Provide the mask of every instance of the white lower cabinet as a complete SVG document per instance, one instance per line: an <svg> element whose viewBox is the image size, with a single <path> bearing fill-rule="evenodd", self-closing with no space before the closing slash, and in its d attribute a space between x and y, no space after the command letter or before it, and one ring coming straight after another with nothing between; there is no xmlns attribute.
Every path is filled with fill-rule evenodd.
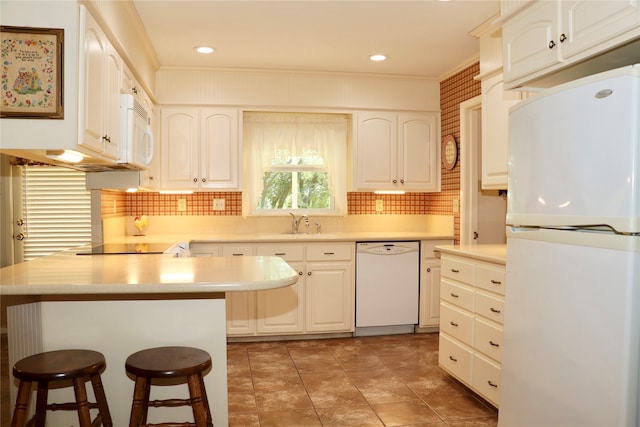
<svg viewBox="0 0 640 427"><path fill-rule="evenodd" d="M468 386L490 403L498 407L502 348L505 277L505 265L459 255L443 254L441 264L441 274L439 364L447 372Z"/></svg>
<svg viewBox="0 0 640 427"><path fill-rule="evenodd" d="M355 243L332 242L315 244L281 243L250 244L246 245L226 244L221 245L220 255L229 256L255 255L260 256L279 256L288 262L291 267L298 271L299 279L296 284L282 288L263 291L247 292L226 292L227 320L227 336L289 335L294 334L352 332L354 328L355 285L353 268ZM197 252L206 252L199 248Z"/></svg>
<svg viewBox="0 0 640 427"><path fill-rule="evenodd" d="M420 291L419 296L420 300L419 309L419 322L418 326L421 328L436 328L439 326L440 312L440 298L441 264L439 251L435 250L435 246L442 245L452 244L454 240L430 240L421 242L420 284Z"/></svg>

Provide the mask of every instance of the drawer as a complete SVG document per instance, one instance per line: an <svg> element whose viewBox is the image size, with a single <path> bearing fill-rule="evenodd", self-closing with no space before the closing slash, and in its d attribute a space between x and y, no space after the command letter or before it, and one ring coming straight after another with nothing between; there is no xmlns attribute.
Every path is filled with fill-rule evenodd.
<svg viewBox="0 0 640 427"><path fill-rule="evenodd" d="M503 330L500 326L491 322L485 321L479 318L475 318L474 333L474 339L473 344L474 348L500 363L501 359L503 338Z"/></svg>
<svg viewBox="0 0 640 427"><path fill-rule="evenodd" d="M440 290L440 295L441 299L469 311L473 311L474 300L473 302L474 293L472 288L459 285L446 279L441 279Z"/></svg>
<svg viewBox="0 0 640 427"><path fill-rule="evenodd" d="M215 244L191 242L189 245L189 251L191 256L198 257L215 256L219 256L219 245Z"/></svg>
<svg viewBox="0 0 640 427"><path fill-rule="evenodd" d="M435 246L442 245L448 245L453 243L453 240L430 240L426 241L423 241L422 250L422 257L427 259L434 258L440 258L440 252L436 250Z"/></svg>
<svg viewBox="0 0 640 427"><path fill-rule="evenodd" d="M222 248L222 256L252 256L255 251L254 245L223 245Z"/></svg>
<svg viewBox="0 0 640 427"><path fill-rule="evenodd" d="M319 244L311 244L307 245L307 261L320 261L343 260L352 260L355 249L355 245L352 243L336 243L326 244L323 243Z"/></svg>
<svg viewBox="0 0 640 427"><path fill-rule="evenodd" d="M499 365L477 354L473 354L473 361L472 387L487 400L497 407L499 406L500 380L501 369Z"/></svg>
<svg viewBox="0 0 640 427"><path fill-rule="evenodd" d="M440 334L439 341L439 365L464 383L470 385L472 380L471 373L472 351L451 339L447 335Z"/></svg>
<svg viewBox="0 0 640 427"><path fill-rule="evenodd" d="M455 307L445 302L441 302L440 319L440 330L449 334L450 335L466 344L471 345L473 336L474 317L469 313L461 309Z"/></svg>
<svg viewBox="0 0 640 427"><path fill-rule="evenodd" d="M499 294L504 295L504 292L506 280L506 272L504 267L500 268L495 268L483 265L478 265L476 268L476 281L475 283L477 287L491 291Z"/></svg>
<svg viewBox="0 0 640 427"><path fill-rule="evenodd" d="M481 291L476 291L475 298L475 313L500 324L503 324L504 310L504 299L500 297L488 294Z"/></svg>
<svg viewBox="0 0 640 427"><path fill-rule="evenodd" d="M286 261L304 261L304 246L296 244L266 244L256 246L256 255L261 256L277 256L282 258Z"/></svg>
<svg viewBox="0 0 640 427"><path fill-rule="evenodd" d="M463 261L457 258L453 258L443 255L441 261L441 276L453 279L472 286L474 282L474 264Z"/></svg>

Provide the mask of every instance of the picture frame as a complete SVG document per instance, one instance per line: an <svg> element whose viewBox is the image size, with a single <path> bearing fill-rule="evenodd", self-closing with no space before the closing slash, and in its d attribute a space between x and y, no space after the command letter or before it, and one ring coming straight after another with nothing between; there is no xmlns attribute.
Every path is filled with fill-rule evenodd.
<svg viewBox="0 0 640 427"><path fill-rule="evenodd" d="M24 27L6 26L2 25L0 29L1 42L0 81L0 118L64 119L63 91L64 29Z"/></svg>

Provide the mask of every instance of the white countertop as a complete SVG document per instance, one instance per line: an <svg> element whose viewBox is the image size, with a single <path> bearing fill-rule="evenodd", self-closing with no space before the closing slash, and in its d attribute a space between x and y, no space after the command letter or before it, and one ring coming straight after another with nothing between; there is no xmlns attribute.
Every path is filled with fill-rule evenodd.
<svg viewBox="0 0 640 427"><path fill-rule="evenodd" d="M66 251L60 253L17 264L0 269L0 295L61 295L134 294L201 293L262 290L293 285L298 279L298 273L279 257L206 257L180 258L169 255L113 255L81 256L75 255L75 251Z"/></svg>
<svg viewBox="0 0 640 427"><path fill-rule="evenodd" d="M231 234L220 233L216 234L207 233L203 234L160 235L138 236L127 236L114 242L124 242L129 243L146 242L150 243L157 242L190 242L223 243L251 243L288 242L351 241L392 241L454 239L454 236L440 233L417 231L415 232L353 232L294 234L289 233Z"/></svg>
<svg viewBox="0 0 640 427"><path fill-rule="evenodd" d="M436 250L439 250L444 253L464 256L480 260L501 264L506 264L506 244L489 244L487 245L440 245L436 246Z"/></svg>

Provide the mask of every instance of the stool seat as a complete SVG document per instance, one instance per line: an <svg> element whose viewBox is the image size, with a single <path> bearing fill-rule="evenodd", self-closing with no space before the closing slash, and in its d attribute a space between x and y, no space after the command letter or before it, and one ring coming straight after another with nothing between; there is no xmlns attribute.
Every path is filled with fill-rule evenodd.
<svg viewBox="0 0 640 427"><path fill-rule="evenodd" d="M148 406L159 407L191 406L194 418L194 423L187 422L179 425L202 427L209 427L213 425L203 377L204 373L212 367L211 356L206 351L192 347L175 346L144 349L129 356L124 364L127 372L135 377L135 385L129 427L164 425L175 425L166 423L158 424L147 424ZM188 386L189 392L189 399L176 399L150 400L150 389L153 381L162 379L184 379Z"/></svg>
<svg viewBox="0 0 640 427"><path fill-rule="evenodd" d="M96 425L112 426L112 422L100 375L106 368L105 357L100 353L92 350L76 349L45 352L33 355L20 360L13 366L13 376L20 381L11 427L20 427L24 425L31 392L31 386L34 382L38 384L36 404L36 410L33 420L34 426L45 426L46 411L65 410L74 410L78 412L78 416L81 427ZM72 380L75 396L75 402L67 403L48 403L48 397L49 383ZM88 402L85 383L91 381L96 402ZM92 422L89 409L98 409L98 414Z"/></svg>

